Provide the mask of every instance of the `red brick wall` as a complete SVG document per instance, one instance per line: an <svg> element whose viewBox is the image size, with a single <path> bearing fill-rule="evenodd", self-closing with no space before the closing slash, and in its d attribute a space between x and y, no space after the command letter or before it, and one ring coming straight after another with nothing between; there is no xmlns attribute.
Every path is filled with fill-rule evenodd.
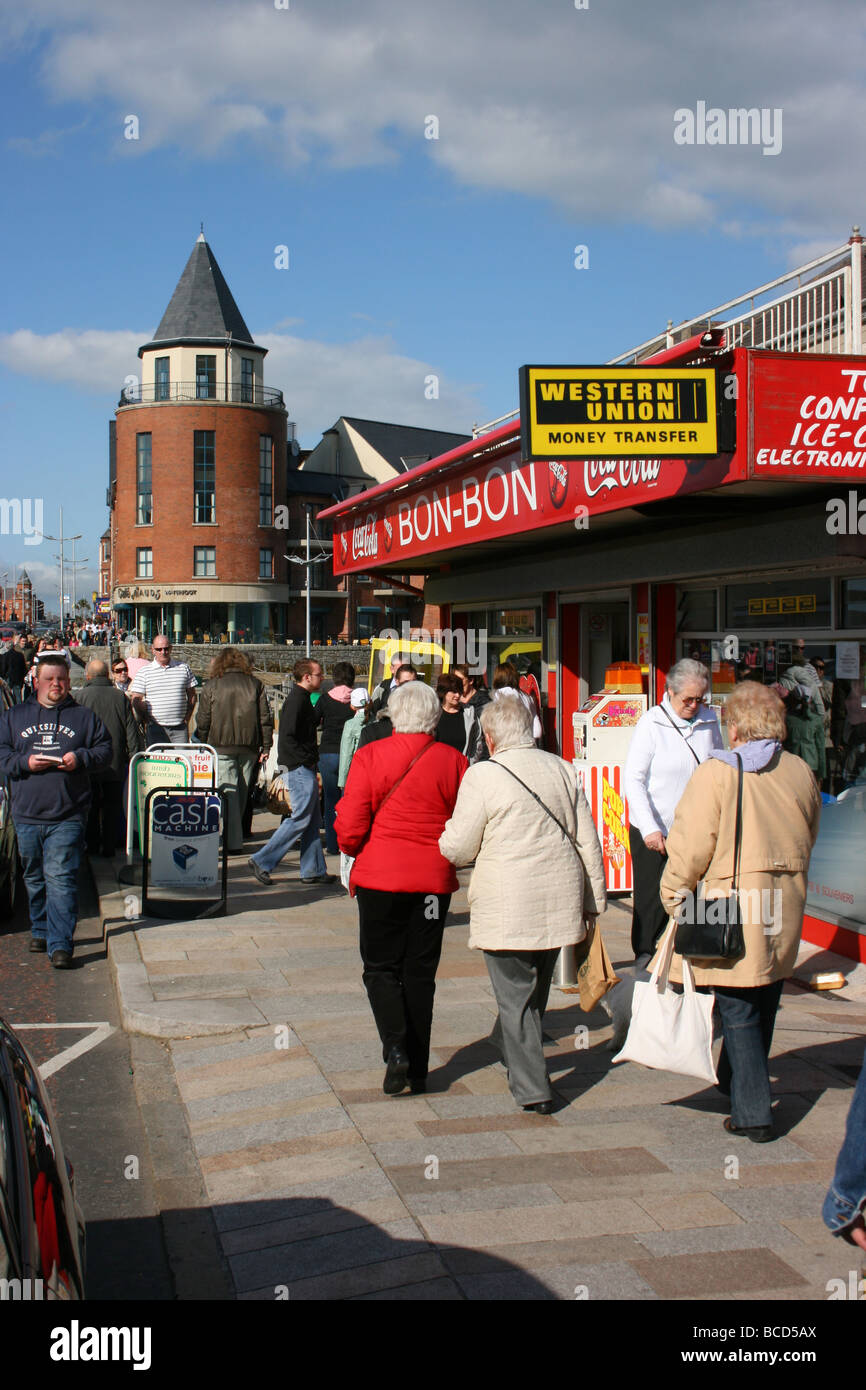
<svg viewBox="0 0 866 1390"><path fill-rule="evenodd" d="M216 547L216 581L258 584L260 546L274 549L274 579L285 583L287 566L284 556L286 531L259 527L259 434L269 434L274 440L274 507L285 502L286 415L280 411L208 402L197 402L121 408L117 413L117 472L115 584L133 584L136 579L136 548L150 546L153 551L153 584L189 584L193 577L193 551L196 546ZM195 430L215 431L216 526L193 525L194 435ZM136 527L136 434L151 432L153 507L153 525Z"/></svg>

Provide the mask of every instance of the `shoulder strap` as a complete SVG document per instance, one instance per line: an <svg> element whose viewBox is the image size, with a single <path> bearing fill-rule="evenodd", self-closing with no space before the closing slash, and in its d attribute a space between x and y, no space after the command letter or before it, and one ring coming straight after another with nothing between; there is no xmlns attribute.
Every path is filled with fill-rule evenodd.
<svg viewBox="0 0 866 1390"><path fill-rule="evenodd" d="M661 702L658 706L659 709L668 720L671 725L680 736L688 748L698 765L700 765L700 761L694 749L685 737L680 728L675 723Z"/></svg>
<svg viewBox="0 0 866 1390"><path fill-rule="evenodd" d="M420 758L434 746L435 739L422 748L411 760L403 772L397 780L391 787L383 798L373 815L371 822L371 830L372 828L372 822L382 809Z"/></svg>
<svg viewBox="0 0 866 1390"><path fill-rule="evenodd" d="M733 870L732 877L732 890L736 892L738 885L738 872L742 833L742 816L743 784L744 774L742 758L740 754L736 753L738 768L738 781Z"/></svg>
<svg viewBox="0 0 866 1390"><path fill-rule="evenodd" d="M546 804L522 779L503 763L495 763L512 776L533 798L556 824L569 841L579 858L581 858L577 842L555 814L550 809Z"/></svg>

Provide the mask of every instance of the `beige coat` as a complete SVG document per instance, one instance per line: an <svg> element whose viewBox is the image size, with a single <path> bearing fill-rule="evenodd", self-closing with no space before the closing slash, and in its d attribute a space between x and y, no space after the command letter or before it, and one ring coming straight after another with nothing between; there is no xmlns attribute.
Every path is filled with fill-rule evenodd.
<svg viewBox="0 0 866 1390"><path fill-rule="evenodd" d="M739 961L693 964L696 984L757 987L791 975L800 943L810 855L818 830L821 802L814 776L801 758L782 751L759 773L744 773L742 836L739 885L746 951ZM680 801L666 845L668 860L660 885L662 901L668 912L703 879L708 897L729 894L732 876L737 796L737 770L712 757L695 770ZM670 978L681 980L681 959L675 954Z"/></svg>
<svg viewBox="0 0 866 1390"><path fill-rule="evenodd" d="M470 908L470 947L486 950L543 950L576 943L585 937L584 914L600 913L606 906L605 878L601 849L591 812L572 766L556 756L534 748L516 746L470 768L464 776L453 813L438 843L442 855L459 866L476 861L468 893ZM553 820L498 763L506 765L542 799L579 844L580 858Z"/></svg>

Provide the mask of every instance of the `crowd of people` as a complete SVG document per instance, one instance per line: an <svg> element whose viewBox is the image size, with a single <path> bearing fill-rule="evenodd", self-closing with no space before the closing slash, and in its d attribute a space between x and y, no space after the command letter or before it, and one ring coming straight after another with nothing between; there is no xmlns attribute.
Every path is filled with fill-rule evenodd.
<svg viewBox="0 0 866 1390"><path fill-rule="evenodd" d="M558 953L591 939L607 901L599 835L574 766L542 748L539 712L509 664L496 668L491 687L463 666L441 675L434 690L398 652L386 679L368 696L350 663L338 663L326 692L321 662L302 658L280 712L275 765L290 805L280 824L247 863L263 887L290 849L299 849L302 885L335 885L324 854L341 855L341 877L358 906L362 976L382 1048L386 1095L427 1089L436 974L459 867L474 866L469 886L469 946L483 952L498 1013L489 1041L504 1063L515 1104L546 1115L558 1106L544 1058L543 1019ZM632 974L608 996L617 1048L628 1025L635 980L652 970L682 904L700 894L710 901L738 891L743 944L735 956L711 955L691 962L698 990L711 991L722 1045L717 1084L731 1102L726 1131L759 1144L775 1139L768 1060L783 983L792 973L801 938L809 859L819 829L821 768L788 747L799 735L784 675L778 689L745 679L726 700L726 740L706 699L710 675L699 661L684 658L668 672L664 697L638 721L624 769L633 867ZM92 854L114 854L122 824L123 790L132 753L155 743L183 744L193 735L217 749L219 785L227 792L226 831L229 851L239 854L250 831L253 788L271 749L274 727L267 695L244 653L229 647L218 652L202 689L165 634L156 635L150 661L132 643L110 666L97 657L87 662L85 688L70 694L71 652L60 635L36 652L19 683L19 701L0 720L0 773L7 779L30 906L30 951L47 953L55 968L70 968L74 948L77 870L85 844ZM866 1247L866 1082L861 1075L825 1216L830 1228ZM682 979L680 958L674 954L670 980Z"/></svg>

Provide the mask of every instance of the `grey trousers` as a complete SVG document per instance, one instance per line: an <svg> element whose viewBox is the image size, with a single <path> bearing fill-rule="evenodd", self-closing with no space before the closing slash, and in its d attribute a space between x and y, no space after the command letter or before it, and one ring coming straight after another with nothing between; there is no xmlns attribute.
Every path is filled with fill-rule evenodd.
<svg viewBox="0 0 866 1390"><path fill-rule="evenodd" d="M508 1071L510 1088L515 1101L522 1106L551 1099L552 1095L542 1043L542 1022L559 949L530 951L484 951L485 959L500 1013L490 1035L490 1041L499 1050Z"/></svg>

